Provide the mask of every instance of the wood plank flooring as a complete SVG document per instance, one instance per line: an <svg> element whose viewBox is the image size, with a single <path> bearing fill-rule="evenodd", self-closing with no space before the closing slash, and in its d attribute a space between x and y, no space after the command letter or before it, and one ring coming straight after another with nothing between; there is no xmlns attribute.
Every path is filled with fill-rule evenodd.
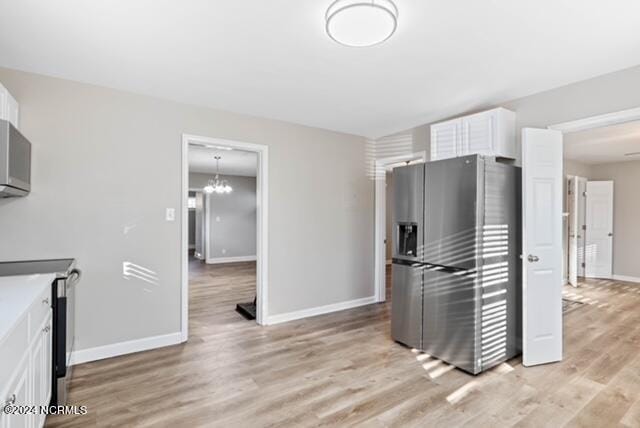
<svg viewBox="0 0 640 428"><path fill-rule="evenodd" d="M70 397L71 404L89 406L86 416L60 416L48 418L47 426L163 426L278 427L301 426L431 427L546 426L640 426L640 284L592 280L584 282L579 289L565 288L565 297L586 303L565 315L565 360L560 363L524 369L518 357L476 378L390 340L390 302L263 328L234 312L235 303L252 300L255 287L255 265L251 263L206 266L193 261L190 274L190 341L186 344L76 366Z"/></svg>

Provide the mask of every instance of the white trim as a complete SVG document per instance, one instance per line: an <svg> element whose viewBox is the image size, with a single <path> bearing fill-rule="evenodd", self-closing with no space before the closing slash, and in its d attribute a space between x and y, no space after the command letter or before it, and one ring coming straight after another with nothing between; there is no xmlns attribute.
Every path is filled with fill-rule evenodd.
<svg viewBox="0 0 640 428"><path fill-rule="evenodd" d="M270 316L267 323L269 325L277 324L309 317L345 310L376 303L378 302L376 295L369 297L336 303L323 306L315 307L292 312Z"/></svg>
<svg viewBox="0 0 640 428"><path fill-rule="evenodd" d="M266 145L234 141L230 140L183 134L182 139L182 175L183 179L182 188L182 229L181 310L181 327L182 341L188 341L188 303L189 299L188 268L188 234L187 225L188 221L187 208L188 182L188 146L190 142L218 147L223 146L257 153L258 161L258 169L256 179L257 215L257 241L256 254L257 258L256 295L257 300L256 317L256 322L261 325L265 325L268 318L268 269L269 265L268 250L268 203L269 199L268 188L268 157L269 151Z"/></svg>
<svg viewBox="0 0 640 428"><path fill-rule="evenodd" d="M182 342L182 336L181 332L177 332L170 334L150 337L91 348L73 351L71 355L71 365L75 365L138 352L174 345L178 344Z"/></svg>
<svg viewBox="0 0 640 428"><path fill-rule="evenodd" d="M386 299L386 246L384 240L392 237L386 237L386 166L409 161L426 161L426 151L404 155L391 157L380 159L376 159L374 165L375 194L374 209L375 224L374 229L374 285L376 302L384 302Z"/></svg>
<svg viewBox="0 0 640 428"><path fill-rule="evenodd" d="M612 278L615 280L619 281L632 282L636 283L640 283L640 277L636 277L623 275L616 275L614 274Z"/></svg>
<svg viewBox="0 0 640 428"><path fill-rule="evenodd" d="M586 118L552 125L547 128L560 131L564 133L581 131L591 129L603 127L633 121L640 120L640 108L631 108L633 109L624 110Z"/></svg>
<svg viewBox="0 0 640 428"><path fill-rule="evenodd" d="M206 264L219 264L230 263L243 262L256 261L258 256L254 255L252 256L242 256L228 257L210 258L206 260Z"/></svg>

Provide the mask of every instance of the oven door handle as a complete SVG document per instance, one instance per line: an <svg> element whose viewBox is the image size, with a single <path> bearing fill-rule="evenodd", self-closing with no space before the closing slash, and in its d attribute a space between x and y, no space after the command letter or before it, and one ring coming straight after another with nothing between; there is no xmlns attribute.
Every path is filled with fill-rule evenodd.
<svg viewBox="0 0 640 428"><path fill-rule="evenodd" d="M82 276L82 272L80 269L74 268L70 273L66 282L66 284L67 288L68 288L77 284L80 280Z"/></svg>

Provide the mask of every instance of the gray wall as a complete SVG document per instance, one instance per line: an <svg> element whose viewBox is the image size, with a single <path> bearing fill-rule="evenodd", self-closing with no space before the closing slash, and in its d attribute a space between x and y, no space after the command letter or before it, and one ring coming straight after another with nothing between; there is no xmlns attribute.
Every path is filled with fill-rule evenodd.
<svg viewBox="0 0 640 428"><path fill-rule="evenodd" d="M620 275L640 278L640 266L638 259L640 248L640 160L630 162L622 162L594 165L591 169L592 173L591 180L614 180L614 222L613 271L615 275Z"/></svg>
<svg viewBox="0 0 640 428"><path fill-rule="evenodd" d="M215 193L209 195L209 238L208 259L232 257L256 256L256 177L226 176L221 175L219 178L228 180L229 184L233 189L233 193L220 195ZM199 188L204 187L213 175L208 174L190 173L189 178L190 188Z"/></svg>
<svg viewBox="0 0 640 428"><path fill-rule="evenodd" d="M631 108L640 107L640 66L631 68L547 91L515 100L507 100L499 105L516 112L517 117L518 145L520 145L521 127L535 127L544 128L551 125ZM414 152L426 150L429 154L430 144L429 123L412 129L414 140ZM457 116L472 112L461 112ZM450 118L442 117L439 121ZM516 153L521 154L519 147Z"/></svg>
<svg viewBox="0 0 640 428"><path fill-rule="evenodd" d="M563 163L564 165L564 175L578 176L586 178L590 178L592 173L592 165L586 164L576 161L565 159Z"/></svg>
<svg viewBox="0 0 640 428"><path fill-rule="evenodd" d="M33 192L26 198L0 201L0 260L75 256L85 274L77 295L78 350L180 331L180 209L176 223L164 221L166 207L181 207L181 138L184 133L269 145L269 311L271 315L373 296L373 182L366 175L365 140L360 137L177 103L85 84L0 68L0 80L21 104L21 130L33 143ZM129 262L154 271L157 279L149 283L123 274L123 262Z"/></svg>

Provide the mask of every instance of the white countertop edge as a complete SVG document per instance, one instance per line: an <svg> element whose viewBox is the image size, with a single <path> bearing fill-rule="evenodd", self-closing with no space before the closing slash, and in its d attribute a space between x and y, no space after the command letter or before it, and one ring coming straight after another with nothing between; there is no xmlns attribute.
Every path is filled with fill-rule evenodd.
<svg viewBox="0 0 640 428"><path fill-rule="evenodd" d="M13 330L18 323L27 313L29 308L33 302L43 291L45 287L50 287L56 277L54 273L48 274L39 274L12 276L0 277L0 347Z"/></svg>

